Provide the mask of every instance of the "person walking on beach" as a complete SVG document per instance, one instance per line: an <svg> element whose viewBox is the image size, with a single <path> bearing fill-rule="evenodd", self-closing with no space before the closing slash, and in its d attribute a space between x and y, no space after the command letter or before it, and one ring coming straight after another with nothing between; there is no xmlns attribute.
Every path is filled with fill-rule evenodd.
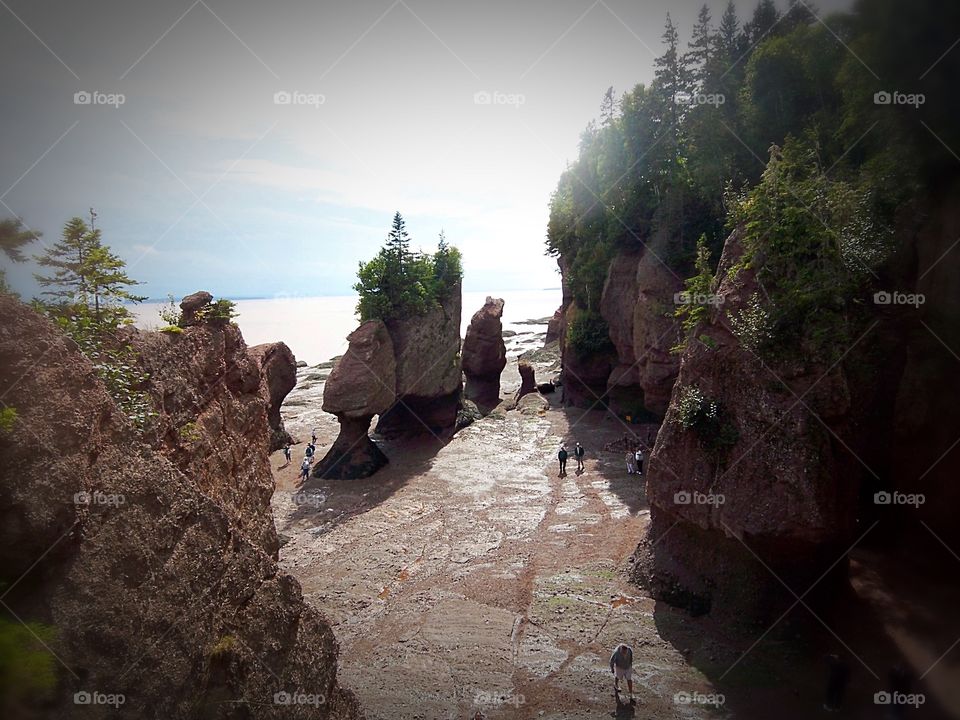
<svg viewBox="0 0 960 720"><path fill-rule="evenodd" d="M581 444L577 442L574 449L574 454L577 464L577 473L582 473L584 470L584 449Z"/></svg>
<svg viewBox="0 0 960 720"><path fill-rule="evenodd" d="M635 474L636 470L635 459L635 452L628 450L625 455L626 466L628 474Z"/></svg>
<svg viewBox="0 0 960 720"><path fill-rule="evenodd" d="M626 680L627 685L630 698L630 704L636 704L633 695L632 672L633 651L630 647L624 644L620 644L615 649L610 659L610 665L611 671L614 675L614 690L618 704L620 689L619 684L620 680Z"/></svg>
<svg viewBox="0 0 960 720"><path fill-rule="evenodd" d="M314 446L316 445L317 439L316 428L312 429L311 439L311 443L310 444Z"/></svg>
<svg viewBox="0 0 960 720"><path fill-rule="evenodd" d="M636 468L637 474L642 476L643 472L644 454L642 448L638 447L635 454Z"/></svg>
<svg viewBox="0 0 960 720"><path fill-rule="evenodd" d="M298 478L303 481L306 481L309 477L311 466L309 458L305 457L300 467L300 472Z"/></svg>
<svg viewBox="0 0 960 720"><path fill-rule="evenodd" d="M315 447L313 443L311 443L306 446L305 453L305 458L310 462L312 462L315 451Z"/></svg>
<svg viewBox="0 0 960 720"><path fill-rule="evenodd" d="M286 443L282 448L285 460L285 464L282 466L284 467L288 466L291 462L291 451L289 443Z"/></svg>
<svg viewBox="0 0 960 720"><path fill-rule="evenodd" d="M562 444L559 450L557 455L559 463L560 471L559 476L561 477L566 474L566 462L568 457L568 453L566 449L565 445Z"/></svg>

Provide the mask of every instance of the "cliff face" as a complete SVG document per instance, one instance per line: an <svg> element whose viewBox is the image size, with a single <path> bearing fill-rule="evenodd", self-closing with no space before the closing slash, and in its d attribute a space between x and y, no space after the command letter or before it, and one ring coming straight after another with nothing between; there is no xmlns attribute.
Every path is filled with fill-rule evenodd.
<svg viewBox="0 0 960 720"><path fill-rule="evenodd" d="M147 387L159 416L148 438L153 448L166 457L182 472L191 476L198 489L220 505L230 516L233 525L267 553L276 556L279 545L270 509L274 483L268 460L272 432L268 423L270 404L267 375L262 372L258 358L266 353L249 353L239 330L233 325L197 324L178 334L129 331L130 342L137 351L141 366L151 375ZM277 409L287 393L281 393L276 391ZM284 361L274 358L278 366Z"/></svg>
<svg viewBox="0 0 960 720"><path fill-rule="evenodd" d="M157 370L149 388L160 414L157 434L143 441L120 413L87 359L50 323L10 297L0 297L0 394L19 414L11 430L0 432L0 526L6 606L21 619L54 626L57 638L49 643L59 660L57 681L48 698L19 708L26 717L66 717L75 714L74 693L122 694L124 714L136 717L289 717L358 718L355 700L336 683L337 644L324 618L303 602L298 582L280 573L272 556L276 536L260 472L266 468L266 404L259 393L260 379L236 329L191 328L178 337L136 333L133 341L146 365ZM93 716L106 716L112 706L90 705ZM286 703L283 693L299 694L304 703ZM200 417L189 431L179 432L189 417Z"/></svg>
<svg viewBox="0 0 960 720"><path fill-rule="evenodd" d="M562 338L565 396L569 401L582 405L599 404L599 398L615 412L642 418L659 419L664 415L679 368L679 356L670 352L680 339L680 326L672 316L675 306L674 295L683 288L682 279L665 266L654 254L643 250L625 250L616 254L610 263L599 306L600 314L606 322L613 351L580 356L565 342L567 327L580 310L574 305L566 288L559 318L554 321L555 333ZM562 258L559 267L564 271Z"/></svg>
<svg viewBox="0 0 960 720"><path fill-rule="evenodd" d="M280 412L283 401L296 384L296 359L289 347L283 341L259 345L249 348L249 355L259 366L261 378L261 394L267 404L267 417L269 428L269 444L271 453L293 440L285 428Z"/></svg>

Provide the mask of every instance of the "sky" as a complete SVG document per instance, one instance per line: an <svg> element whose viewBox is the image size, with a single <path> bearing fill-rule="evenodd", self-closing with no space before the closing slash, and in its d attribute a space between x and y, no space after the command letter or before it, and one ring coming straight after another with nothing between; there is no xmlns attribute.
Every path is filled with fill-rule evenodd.
<svg viewBox="0 0 960 720"><path fill-rule="evenodd" d="M601 97L609 85L619 92L650 81L668 10L686 41L702 0L550 0L467 2L432 0L372 0L337 2L218 0L141 1L0 0L0 71L4 88L0 121L0 211L45 234L33 252L55 241L67 219L95 209L104 242L127 261L130 275L143 282L139 293L157 298L205 289L228 298L349 294L358 265L381 247L395 210L404 214L414 249L433 250L440 231L463 252L466 290L546 289L560 285L555 262L543 253L549 200L561 172L576 156L580 131L598 114ZM13 287L28 296L35 293L31 264L6 268ZM820 15L847 7L847 0L819 0ZM736 3L742 19L749 17L754 1ZM717 20L726 2L707 2Z"/></svg>

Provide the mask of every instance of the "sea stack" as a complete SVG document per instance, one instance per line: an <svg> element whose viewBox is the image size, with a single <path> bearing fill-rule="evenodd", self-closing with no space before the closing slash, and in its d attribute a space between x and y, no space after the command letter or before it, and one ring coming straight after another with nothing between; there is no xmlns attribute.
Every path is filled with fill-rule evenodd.
<svg viewBox="0 0 960 720"><path fill-rule="evenodd" d="M394 404L397 369L393 343L384 323L378 320L371 320L361 324L348 338L349 344L347 351L333 368L325 384L322 409L326 412L336 415L340 423L340 434L325 456L314 469L313 476L322 478L345 479L368 477L386 464L388 459L367 434L373 416L383 413Z"/></svg>
<svg viewBox="0 0 960 720"><path fill-rule="evenodd" d="M473 401L482 409L488 409L496 406L500 401L500 376L506 365L506 350L502 334L502 317L504 300L488 296L482 308L473 315L465 335L462 353L462 365L466 382L464 391L466 398Z"/></svg>

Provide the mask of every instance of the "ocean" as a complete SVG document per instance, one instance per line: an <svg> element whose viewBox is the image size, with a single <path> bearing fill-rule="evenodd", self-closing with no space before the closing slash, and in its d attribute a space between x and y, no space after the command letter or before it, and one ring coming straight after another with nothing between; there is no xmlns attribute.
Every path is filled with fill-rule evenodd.
<svg viewBox="0 0 960 720"><path fill-rule="evenodd" d="M236 300L238 315L236 322L249 346L268 342L283 341L291 348L297 358L313 365L342 354L347 346L346 337L358 324L355 312L357 296L282 297ZM503 322L504 329L519 332L534 330L541 333L546 328L526 326L523 321L551 316L561 304L561 289L483 292L464 292L461 326L461 337L465 333L471 317L483 304L488 295L505 299ZM138 328L155 329L166 324L159 318L159 311L167 303L147 302L132 307Z"/></svg>

